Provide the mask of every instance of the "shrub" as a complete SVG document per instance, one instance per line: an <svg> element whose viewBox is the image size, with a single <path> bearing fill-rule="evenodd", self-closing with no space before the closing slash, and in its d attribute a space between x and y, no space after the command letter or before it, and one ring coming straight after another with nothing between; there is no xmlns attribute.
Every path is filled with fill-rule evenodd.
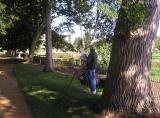
<svg viewBox="0 0 160 118"><path fill-rule="evenodd" d="M111 50L111 43L101 42L103 43L97 44L96 49L97 47L98 59L98 69L102 71L103 73L107 70L109 63L110 54Z"/></svg>

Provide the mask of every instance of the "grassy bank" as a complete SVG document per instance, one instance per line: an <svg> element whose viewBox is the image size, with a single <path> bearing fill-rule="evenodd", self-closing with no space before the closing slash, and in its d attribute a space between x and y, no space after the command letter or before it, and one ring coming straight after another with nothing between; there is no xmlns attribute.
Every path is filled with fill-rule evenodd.
<svg viewBox="0 0 160 118"><path fill-rule="evenodd" d="M70 76L62 75L64 74L54 73L42 72L41 69L38 69L31 65L25 65L19 64L14 67L14 73L20 84L21 88L24 93L24 94L32 112L35 117L36 118L94 118L93 106L95 102L100 97L97 95L90 95L78 81L74 80L70 87L68 87L69 81L70 83L71 78Z"/></svg>

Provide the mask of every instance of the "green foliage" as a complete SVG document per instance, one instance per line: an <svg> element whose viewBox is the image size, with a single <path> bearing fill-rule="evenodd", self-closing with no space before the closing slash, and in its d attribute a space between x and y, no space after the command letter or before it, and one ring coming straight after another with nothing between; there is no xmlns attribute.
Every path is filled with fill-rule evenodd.
<svg viewBox="0 0 160 118"><path fill-rule="evenodd" d="M18 17L13 14L12 12L8 12L8 10L7 12L8 8L7 4L6 4L2 2L0 2L0 36L2 36L3 34L3 36L7 33L6 30L7 29L13 26L13 22L19 19L18 18Z"/></svg>
<svg viewBox="0 0 160 118"><path fill-rule="evenodd" d="M75 38L75 40L73 44L74 48L78 51L82 48L82 42L81 38Z"/></svg>
<svg viewBox="0 0 160 118"><path fill-rule="evenodd" d="M88 18L87 16L84 26L85 24L85 29L86 33L90 33L91 37L91 39L106 39L111 36L113 36L117 17L118 17L118 12L121 5L121 0L94 0L92 8L88 13Z"/></svg>
<svg viewBox="0 0 160 118"><path fill-rule="evenodd" d="M75 38L75 40L73 44L74 48L78 51L80 51L81 48L83 48L82 43L82 39L80 38ZM84 43L85 43L84 48L87 48L89 45L91 41L90 37L86 35L83 37Z"/></svg>
<svg viewBox="0 0 160 118"><path fill-rule="evenodd" d="M146 12L144 3L143 3L136 1L132 1L124 3L124 6L122 3L122 7L124 14L123 14L126 19L127 19L128 23L128 25L127 23L128 27L130 27L131 30L133 30L137 29L137 27L141 26L145 19L145 17L147 14L147 12Z"/></svg>
<svg viewBox="0 0 160 118"><path fill-rule="evenodd" d="M65 25L68 24L72 25L70 24L74 23L79 24L85 21L84 20L84 19L87 13L90 9L91 6L90 1L91 0L63 0L56 5L59 7L56 7L57 11L56 9L57 15L62 15L66 17L66 21Z"/></svg>
<svg viewBox="0 0 160 118"><path fill-rule="evenodd" d="M5 35L5 41L3 37L0 38L4 41L1 42L8 42L4 44L6 48L7 47L11 49L15 48L20 49L24 49L28 48L30 49L33 43L34 37L36 36L37 30L43 26L45 6L45 0L15 0L10 2L5 0L2 0L4 4L0 4L0 14L2 13L1 11L3 11L3 15L7 14L11 17L5 17L8 21L12 21L13 19L17 18L17 21L12 24L13 28L12 26L9 31L8 29L6 33L6 30L3 30L4 29L8 28L9 22L5 22L5 25L0 24L0 30L4 31L0 31L1 32L5 33L8 35ZM71 27L73 23L79 23L83 26L85 24L87 24L86 20L90 20L91 16L91 12L94 8L97 1L83 0L62 0L56 1L58 0L53 0L54 3L52 7L52 19L53 19L60 16L65 16L66 20L66 22L61 24L67 25L66 26L68 27L66 28ZM109 24L112 24L111 20L104 20L104 16L101 21L105 21L106 22L101 22L100 26L97 25L97 32L101 33L101 36L105 36L110 29L110 32L112 27ZM63 46L62 42L62 40L54 40L54 47L63 47L64 45L69 45L65 48L73 47L71 46L73 45L67 44L67 42L63 42L64 43L65 43ZM90 30L92 30L95 26L95 16L92 16L92 22L88 21L91 25ZM79 39L78 44L78 45L80 49L81 42ZM114 2L110 0L111 1L106 1L111 4ZM42 28L42 33L44 33L44 28ZM0 21L1 23L1 15L0 17ZM104 26L104 24L108 24L107 25ZM111 6L110 8L114 6L108 5ZM14 30L15 32L12 31Z"/></svg>
<svg viewBox="0 0 160 118"><path fill-rule="evenodd" d="M122 3L122 0L116 0L117 3L120 4Z"/></svg>
<svg viewBox="0 0 160 118"><path fill-rule="evenodd" d="M2 19L4 16L3 12L6 6L6 5L0 2L0 34L5 34L5 29L4 31L5 27L5 26Z"/></svg>
<svg viewBox="0 0 160 118"><path fill-rule="evenodd" d="M98 55L99 61L98 62L100 67L103 68L107 69L107 68L109 64L110 55L111 49L111 43L108 43L104 41L100 41L102 42L98 42L96 45L96 47Z"/></svg>
<svg viewBox="0 0 160 118"><path fill-rule="evenodd" d="M0 12L1 14L4 9L5 9L6 5L1 2L0 3Z"/></svg>
<svg viewBox="0 0 160 118"><path fill-rule="evenodd" d="M108 17L112 18L113 19L117 19L118 17L118 13L116 11L112 10L111 6L110 6L107 4L101 3L99 7L100 11Z"/></svg>
<svg viewBox="0 0 160 118"><path fill-rule="evenodd" d="M3 0L5 4L6 5L0 4L0 13L1 15L1 11L5 11L4 12L3 16L6 13L10 13L16 15L14 16L18 16L19 20L15 23L13 23L13 27L12 27L7 31L7 35L5 37L5 41L3 37L1 37L3 41L1 42L5 42L5 46L3 45L9 49L13 49L13 47L19 49L19 47L22 48L27 48L31 49L33 43L37 34L38 29L42 28L42 32L40 35L44 33L44 21L45 5L45 0L17 0L10 2ZM85 0L62 0L56 1L58 0L53 0L52 13L52 19L53 19L59 16L64 15L68 18L67 26L68 26L68 23L72 24L73 20L75 22L79 20L89 9L89 4L90 3ZM52 36L59 40L54 40L53 42L54 47L67 49L68 50L73 50L73 46L70 44L66 42L59 36L55 34L55 35ZM6 33L3 27L6 27L9 23L0 23L0 31L1 30L3 30L3 32L1 31L4 35ZM16 32L11 32L16 28ZM7 17L7 20L11 19L13 16L11 18ZM0 21L1 22L2 22L1 17L0 15ZM10 42L8 43L6 43L6 42Z"/></svg>
<svg viewBox="0 0 160 118"><path fill-rule="evenodd" d="M15 26L6 30L7 32L7 34L5 36L1 37L3 41L3 48L7 50L11 49L14 50L18 49L21 50L25 50L30 47L32 43L32 39L29 34L32 30L28 29L28 26L25 25L27 25L24 20L20 20L14 23Z"/></svg>
<svg viewBox="0 0 160 118"><path fill-rule="evenodd" d="M10 24L9 21L13 21L15 21L10 23L12 23L12 27L7 27L9 28L5 31L8 32L3 36L5 37L1 37L3 44L2 46L6 49L15 49L24 50L28 48L30 49L32 44L33 38L34 38L38 28L42 23L43 15L43 9L44 3L42 6L42 1L37 0L31 1L33 0L17 0L10 2L5 0L4 3L6 6L5 10L4 11L7 15L6 19L8 22L3 23L6 25L4 26L6 26ZM13 20L14 19L16 20Z"/></svg>
<svg viewBox="0 0 160 118"><path fill-rule="evenodd" d="M69 42L66 42L64 38L66 37L62 35L60 35L54 31L52 31L52 44L54 48L59 49L63 49L65 51L69 51L67 50L74 51L74 46L73 48L72 44L68 43Z"/></svg>
<svg viewBox="0 0 160 118"><path fill-rule="evenodd" d="M86 34L83 38L83 39L85 43L85 48L87 48L91 42L91 37L90 37L87 35Z"/></svg>

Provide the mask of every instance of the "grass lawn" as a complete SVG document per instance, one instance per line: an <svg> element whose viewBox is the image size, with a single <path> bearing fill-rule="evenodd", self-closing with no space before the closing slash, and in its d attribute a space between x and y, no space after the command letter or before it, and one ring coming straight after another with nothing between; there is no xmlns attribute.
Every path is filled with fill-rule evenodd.
<svg viewBox="0 0 160 118"><path fill-rule="evenodd" d="M160 61L159 63L155 62L157 63L152 63L151 74L151 80L153 80L160 81Z"/></svg>
<svg viewBox="0 0 160 118"><path fill-rule="evenodd" d="M35 118L94 118L95 115L93 110L94 106L93 107L94 103L101 97L98 95L91 95L85 90L88 90L83 88L77 80L74 80L70 87L68 87L68 85L72 77L57 73L42 72L40 69L38 69L31 65L25 65L19 64L14 67L13 71L15 75L18 80L22 90L23 91L30 108Z"/></svg>
<svg viewBox="0 0 160 118"><path fill-rule="evenodd" d="M18 80L29 106L35 118L94 118L96 114L94 112L94 104L100 99L100 95L90 95L86 89L76 80L75 79L69 88L68 85L69 84L71 80L71 76L64 75L59 73L54 73L44 72L40 69L35 66L24 64L26 65L21 64L18 64L14 67L13 71L15 75ZM160 53L155 53L153 54L152 63L151 76L152 80L160 80ZM103 90L99 89L97 90L100 92Z"/></svg>
<svg viewBox="0 0 160 118"><path fill-rule="evenodd" d="M152 57L152 61L151 74L151 79L154 80L159 80L160 82L160 52L154 52Z"/></svg>

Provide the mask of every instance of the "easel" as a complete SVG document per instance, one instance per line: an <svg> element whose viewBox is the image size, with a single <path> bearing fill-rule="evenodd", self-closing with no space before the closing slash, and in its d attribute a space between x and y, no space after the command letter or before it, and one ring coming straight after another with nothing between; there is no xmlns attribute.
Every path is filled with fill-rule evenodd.
<svg viewBox="0 0 160 118"><path fill-rule="evenodd" d="M71 88L70 87L74 79L76 79L81 82L81 85L85 85L85 86L89 87L87 76L85 72L86 70L78 69L79 68L74 68L74 70L75 70L71 79L67 87L67 88ZM81 75L83 78L84 79L80 79ZM82 76L84 73L86 77ZM84 72L82 72L83 70ZM83 82L83 83L82 84L82 82Z"/></svg>

